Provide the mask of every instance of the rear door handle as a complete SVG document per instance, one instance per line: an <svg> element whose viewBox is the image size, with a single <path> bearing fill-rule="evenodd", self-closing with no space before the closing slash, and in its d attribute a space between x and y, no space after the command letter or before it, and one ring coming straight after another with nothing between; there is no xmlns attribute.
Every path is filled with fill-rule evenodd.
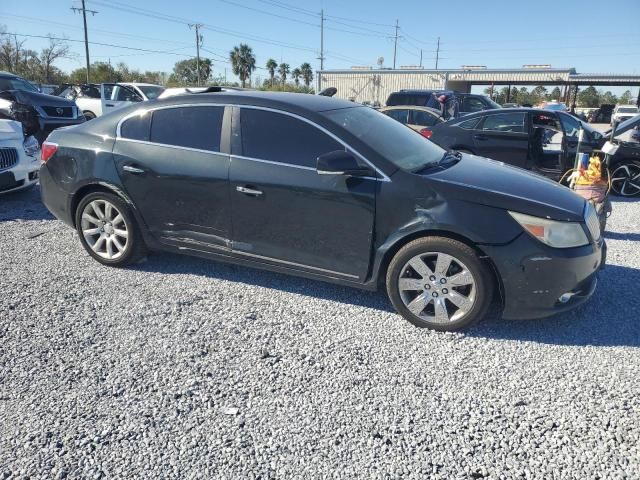
<svg viewBox="0 0 640 480"><path fill-rule="evenodd" d="M144 170L130 165L127 165L123 166L123 171L135 174L139 174L144 173Z"/></svg>
<svg viewBox="0 0 640 480"><path fill-rule="evenodd" d="M483 134L475 134L474 137L474 139L482 141L484 141L488 140L487 136Z"/></svg>
<svg viewBox="0 0 640 480"><path fill-rule="evenodd" d="M238 192L243 193L247 195L256 196L262 195L263 193L262 191L246 187L241 186L237 186L236 189Z"/></svg>

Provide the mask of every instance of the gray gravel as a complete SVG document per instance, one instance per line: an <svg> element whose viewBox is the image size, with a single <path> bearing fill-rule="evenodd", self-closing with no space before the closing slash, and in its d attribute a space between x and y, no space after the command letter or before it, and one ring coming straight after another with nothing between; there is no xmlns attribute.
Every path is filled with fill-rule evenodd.
<svg viewBox="0 0 640 480"><path fill-rule="evenodd" d="M174 255L152 255L147 262L125 271L101 266L84 253L74 232L47 214L35 190L0 198L0 478L303 478L601 478L640 478L640 201L616 201L608 235L609 261L594 299L579 311L547 320L512 322L490 318L463 334L445 334L416 329L394 313L384 295Z"/></svg>

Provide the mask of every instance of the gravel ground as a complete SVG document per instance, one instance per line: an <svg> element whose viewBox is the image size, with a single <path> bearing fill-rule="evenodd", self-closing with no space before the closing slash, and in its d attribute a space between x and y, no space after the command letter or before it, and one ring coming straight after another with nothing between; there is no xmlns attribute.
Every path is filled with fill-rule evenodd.
<svg viewBox="0 0 640 480"><path fill-rule="evenodd" d="M445 334L416 329L393 312L384 295L174 255L152 255L147 262L123 271L101 266L84 253L74 232L47 214L36 190L0 197L0 436L0 478L304 478L562 478L640 478L640 328L638 324L640 301L640 201L615 201L608 235L609 261L593 300L576 312L545 320L513 322L490 318L463 334Z"/></svg>

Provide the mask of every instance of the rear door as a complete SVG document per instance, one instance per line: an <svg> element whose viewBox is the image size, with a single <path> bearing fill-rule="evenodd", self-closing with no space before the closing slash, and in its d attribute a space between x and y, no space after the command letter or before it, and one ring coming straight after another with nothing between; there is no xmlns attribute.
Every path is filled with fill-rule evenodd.
<svg viewBox="0 0 640 480"><path fill-rule="evenodd" d="M228 173L230 160L228 142L229 128L223 129L225 106L192 105L156 109L141 116L137 115L123 121L113 152L118 172L125 188L152 234L161 241L175 245L184 245L207 250L229 250L230 244ZM223 131L227 133L225 142Z"/></svg>
<svg viewBox="0 0 640 480"><path fill-rule="evenodd" d="M508 113L496 113L485 116L484 120L480 122L473 133L474 151L477 155L483 156L497 160L516 166L525 168L527 164L528 150L528 132L526 112L510 112Z"/></svg>
<svg viewBox="0 0 640 480"><path fill-rule="evenodd" d="M234 118L233 137L241 140L234 141L230 171L230 186L234 255L284 267L351 280L363 280L368 273L371 251L377 181L372 170L370 178L358 178L339 175L321 175L316 172L316 160L319 155L337 150L344 150L345 146L321 128L296 116L270 110L242 107Z"/></svg>

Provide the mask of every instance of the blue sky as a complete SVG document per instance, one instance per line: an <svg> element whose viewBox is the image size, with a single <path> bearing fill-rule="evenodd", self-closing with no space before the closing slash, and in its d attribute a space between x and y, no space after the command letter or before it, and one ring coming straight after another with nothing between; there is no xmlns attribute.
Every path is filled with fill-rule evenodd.
<svg viewBox="0 0 640 480"><path fill-rule="evenodd" d="M597 1L589 0L494 0L490 1L458 0L450 10L441 1L337 0L317 0L311 3L292 0L194 0L179 2L172 0L87 0L87 7L100 12L88 18L90 41L163 52L141 52L112 46L90 45L92 60L124 62L134 69L170 71L176 61L195 54L195 35L186 23L205 23L202 55L214 59L214 72L231 74L227 63L228 51L243 40L252 47L257 57L258 66L263 67L269 56L294 66L307 61L316 69L320 42L319 9L325 9L325 68L348 68L354 65L373 65L382 56L386 67L392 65L394 25L397 18L400 24L397 65L418 65L421 47L424 65L433 68L437 36L441 38L440 68L457 68L463 65L485 65L490 68L519 67L525 64L550 64L554 67L574 67L581 73L595 72L640 73L640 0ZM65 36L72 40L83 38L82 19L69 8L79 4L79 0L0 0L0 22L8 31L20 34ZM84 65L83 43L71 42L73 58L61 61L59 67L68 70ZM44 39L28 38L27 47L38 50L47 43ZM257 70L256 75L265 76L265 70Z"/></svg>

